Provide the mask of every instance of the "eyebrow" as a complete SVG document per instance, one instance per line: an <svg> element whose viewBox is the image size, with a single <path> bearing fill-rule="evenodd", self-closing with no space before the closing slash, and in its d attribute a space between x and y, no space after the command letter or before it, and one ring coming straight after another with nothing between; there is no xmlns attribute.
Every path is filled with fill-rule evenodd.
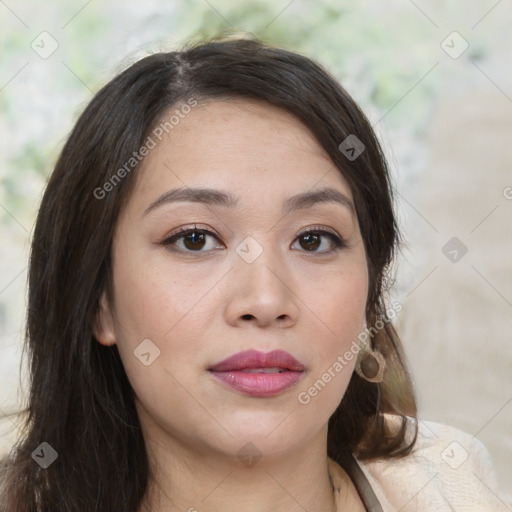
<svg viewBox="0 0 512 512"><path fill-rule="evenodd" d="M219 190L206 188L195 188L186 187L182 188L172 189L162 195L157 199L145 210L144 215L148 214L151 211L165 204L176 202L194 202L227 207L235 207L238 201L235 196Z"/></svg>
<svg viewBox="0 0 512 512"><path fill-rule="evenodd" d="M324 188L297 194L286 199L283 206L283 213L287 214L299 210L305 209L321 203L333 203L342 205L350 211L350 213L354 214L354 207L352 201L344 194L334 188L326 187Z"/></svg>
<svg viewBox="0 0 512 512"><path fill-rule="evenodd" d="M238 199L234 195L217 189L184 187L170 190L162 195L147 207L143 215L147 214L151 211L165 204L177 202L194 202L231 208L235 207L238 203ZM351 200L344 194L334 188L326 187L324 188L300 193L290 197L285 200L283 206L283 213L288 214L292 212L309 208L317 204L328 203L333 203L338 204L348 209L354 215L354 206Z"/></svg>

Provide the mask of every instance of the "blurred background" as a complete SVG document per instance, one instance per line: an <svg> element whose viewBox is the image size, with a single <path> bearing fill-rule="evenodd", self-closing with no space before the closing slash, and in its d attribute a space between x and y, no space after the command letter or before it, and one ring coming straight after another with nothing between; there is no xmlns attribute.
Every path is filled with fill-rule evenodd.
<svg viewBox="0 0 512 512"><path fill-rule="evenodd" d="M0 221L1 227L0 286L0 453L7 451L16 436L14 412L24 405L26 377L20 371L25 311L28 253L34 221L45 183L65 139L80 112L103 84L131 63L155 51L178 49L186 42L226 31L252 33L268 42L294 50L316 59L335 75L366 112L385 147L397 189L396 202L404 237L392 298L404 304L397 323L416 383L421 419L449 423L474 435L488 447L496 469L501 495L495 503L512 502L512 75L511 1L507 0L470 0L446 3L440 0L404 0L343 2L339 0L265 0L238 2L231 0L111 1L56 1L44 4L21 0L0 0Z"/></svg>

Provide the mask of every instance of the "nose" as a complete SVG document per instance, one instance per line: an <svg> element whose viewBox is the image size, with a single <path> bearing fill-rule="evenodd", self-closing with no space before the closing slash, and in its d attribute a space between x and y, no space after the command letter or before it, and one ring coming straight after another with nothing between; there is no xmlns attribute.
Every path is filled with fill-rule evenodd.
<svg viewBox="0 0 512 512"><path fill-rule="evenodd" d="M291 272L282 265L278 265L276 258L264 257L265 252L250 264L240 258L236 259L230 278L228 296L225 312L227 322L231 325L241 327L248 327L253 326L262 328L266 327L287 328L292 326L297 322L299 311L298 303L300 300L293 286Z"/></svg>

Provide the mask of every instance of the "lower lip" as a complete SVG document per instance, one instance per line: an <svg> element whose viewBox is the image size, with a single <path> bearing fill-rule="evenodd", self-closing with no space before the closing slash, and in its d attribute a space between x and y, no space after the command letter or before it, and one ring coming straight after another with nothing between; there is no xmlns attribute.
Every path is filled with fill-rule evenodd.
<svg viewBox="0 0 512 512"><path fill-rule="evenodd" d="M296 384L301 378L304 372L300 371L288 371L280 373L249 373L241 371L229 371L221 372L209 371L214 377L231 388L251 396L264 397L274 396L282 392Z"/></svg>

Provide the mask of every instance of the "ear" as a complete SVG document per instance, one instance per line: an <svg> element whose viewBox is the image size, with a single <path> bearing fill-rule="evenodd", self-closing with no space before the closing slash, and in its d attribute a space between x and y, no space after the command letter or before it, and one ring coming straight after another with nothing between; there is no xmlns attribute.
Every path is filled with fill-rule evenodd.
<svg viewBox="0 0 512 512"><path fill-rule="evenodd" d="M100 297L96 314L93 323L92 329L95 337L99 343L106 346L110 346L116 344L116 339L114 329L114 323L111 308L106 295L106 291L103 291Z"/></svg>

